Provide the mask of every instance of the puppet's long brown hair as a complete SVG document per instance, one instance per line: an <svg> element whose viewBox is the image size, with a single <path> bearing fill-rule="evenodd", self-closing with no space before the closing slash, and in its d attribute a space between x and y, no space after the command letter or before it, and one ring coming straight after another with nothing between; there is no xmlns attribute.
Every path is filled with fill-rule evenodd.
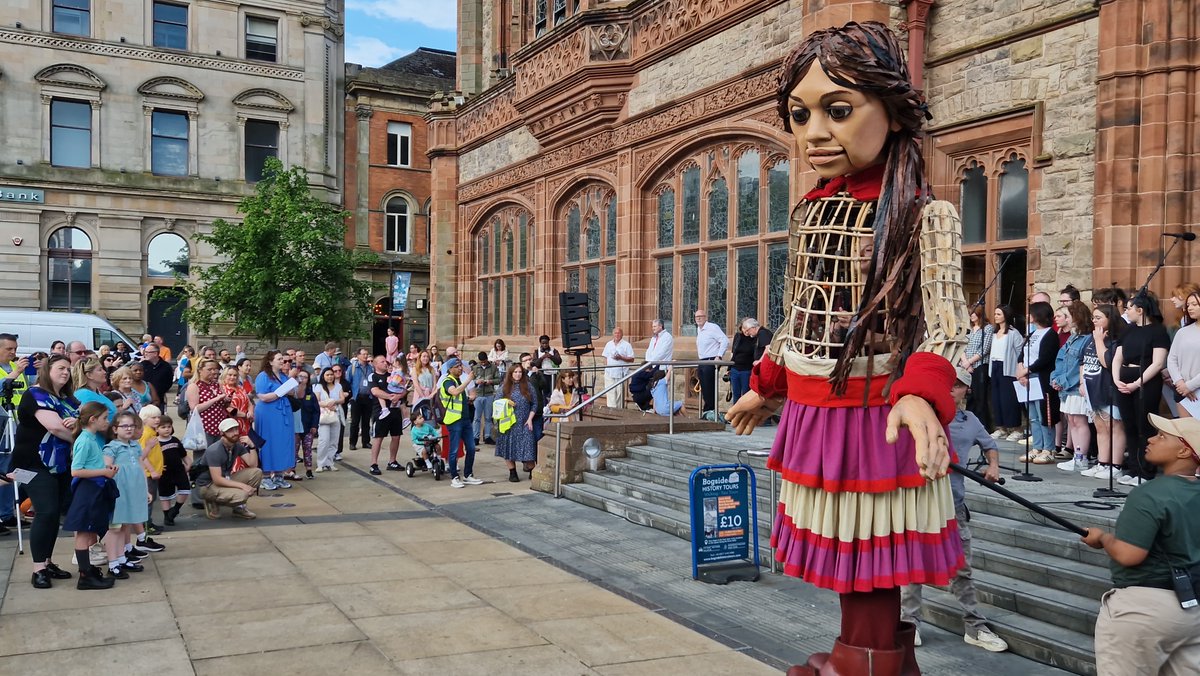
<svg viewBox="0 0 1200 676"><path fill-rule="evenodd" d="M921 213L929 194L921 151L922 125L928 115L922 94L912 87L902 49L893 33L879 22L849 23L840 28L815 31L786 58L778 90L778 111L790 132L790 93L816 61L833 83L879 97L891 120L901 128L889 134L886 149L886 167L874 219L875 253L868 272L863 297L830 380L836 394L844 393L854 357L862 353L871 329L878 326L877 314L887 307L886 334L896 338L899 358L891 378L901 374L906 357L914 350L924 331L917 252Z"/></svg>

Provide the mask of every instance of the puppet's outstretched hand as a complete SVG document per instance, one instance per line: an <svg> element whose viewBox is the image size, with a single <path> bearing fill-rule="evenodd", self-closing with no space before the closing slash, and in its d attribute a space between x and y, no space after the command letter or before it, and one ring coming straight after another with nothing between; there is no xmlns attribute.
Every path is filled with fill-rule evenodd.
<svg viewBox="0 0 1200 676"><path fill-rule="evenodd" d="M783 401L782 397L768 399L750 389L743 395L726 411L725 416L729 423L739 435L749 434L760 424L778 411Z"/></svg>
<svg viewBox="0 0 1200 676"><path fill-rule="evenodd" d="M916 462L923 476L929 481L946 475L949 463L949 443L942 425L932 406L923 398L913 395L907 395L900 398L892 408L888 416L885 438L888 443L895 443L898 439L900 426L907 428L914 439L916 451Z"/></svg>

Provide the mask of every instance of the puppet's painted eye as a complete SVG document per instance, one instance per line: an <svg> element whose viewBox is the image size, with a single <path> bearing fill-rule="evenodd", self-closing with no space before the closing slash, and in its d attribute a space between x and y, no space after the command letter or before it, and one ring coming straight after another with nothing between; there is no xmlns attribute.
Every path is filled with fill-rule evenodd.
<svg viewBox="0 0 1200 676"><path fill-rule="evenodd" d="M791 111L791 118L793 122L803 125L808 123L810 118L810 112L808 109L800 108L796 108Z"/></svg>
<svg viewBox="0 0 1200 676"><path fill-rule="evenodd" d="M853 107L846 105L835 105L827 108L826 111L830 118L835 121L844 121L853 113Z"/></svg>

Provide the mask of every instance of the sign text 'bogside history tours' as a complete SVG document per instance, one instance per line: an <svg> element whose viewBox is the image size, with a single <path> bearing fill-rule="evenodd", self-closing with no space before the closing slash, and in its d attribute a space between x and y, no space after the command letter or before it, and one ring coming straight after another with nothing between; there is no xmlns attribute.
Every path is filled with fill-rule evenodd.
<svg viewBox="0 0 1200 676"><path fill-rule="evenodd" d="M746 464L702 466L694 470L689 480L693 555L693 578L722 584L734 580L757 580L759 568L755 477L753 472Z"/></svg>

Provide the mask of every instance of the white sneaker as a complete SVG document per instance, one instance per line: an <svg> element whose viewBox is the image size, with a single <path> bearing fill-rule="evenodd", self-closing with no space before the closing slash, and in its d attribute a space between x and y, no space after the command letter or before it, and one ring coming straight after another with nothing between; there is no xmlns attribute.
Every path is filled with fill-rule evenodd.
<svg viewBox="0 0 1200 676"><path fill-rule="evenodd" d="M1097 465L1098 469L1091 475L1092 478L1108 482L1107 481L1111 478L1116 479L1120 477L1119 471L1112 466L1108 465Z"/></svg>
<svg viewBox="0 0 1200 676"><path fill-rule="evenodd" d="M1132 475L1123 475L1117 479L1117 483L1128 486L1140 486L1143 482L1142 478Z"/></svg>
<svg viewBox="0 0 1200 676"><path fill-rule="evenodd" d="M388 417L390 413L390 409L386 408L382 408L377 418L378 420L382 420Z"/></svg>
<svg viewBox="0 0 1200 676"><path fill-rule="evenodd" d="M451 479L450 486L453 488L465 488L465 483L458 477L454 477Z"/></svg>
<svg viewBox="0 0 1200 676"><path fill-rule="evenodd" d="M1026 438L1025 432L1019 430L1013 432L1006 437L1005 437L1007 441L1017 442L1022 441Z"/></svg>
<svg viewBox="0 0 1200 676"><path fill-rule="evenodd" d="M466 484L475 485L483 485L484 481L475 477L473 476L466 476L463 480Z"/></svg>
<svg viewBox="0 0 1200 676"><path fill-rule="evenodd" d="M427 470L432 470L434 469L433 464L431 460L425 457L424 462L425 466Z"/></svg>
<svg viewBox="0 0 1200 676"><path fill-rule="evenodd" d="M921 646L923 642L919 628L914 630L914 646Z"/></svg>
<svg viewBox="0 0 1200 676"><path fill-rule="evenodd" d="M1087 463L1086 459L1074 458L1056 464L1056 467L1060 470L1070 472L1079 472L1084 473L1088 472Z"/></svg>
<svg viewBox="0 0 1200 676"><path fill-rule="evenodd" d="M999 440L1005 437L1006 435L1003 429L996 429L990 436L994 439Z"/></svg>
<svg viewBox="0 0 1200 676"><path fill-rule="evenodd" d="M991 652L1001 652L1006 651L1009 647L1006 641L987 628L980 628L976 636L972 637L969 633L964 635L964 640L967 644L979 647Z"/></svg>
<svg viewBox="0 0 1200 676"><path fill-rule="evenodd" d="M1080 472L1078 476L1096 476L1096 472L1100 472L1101 466L1099 465L1092 465L1092 466Z"/></svg>
<svg viewBox="0 0 1200 676"><path fill-rule="evenodd" d="M340 471L340 468L335 464L331 465L328 469L329 471L333 471L335 472Z"/></svg>

